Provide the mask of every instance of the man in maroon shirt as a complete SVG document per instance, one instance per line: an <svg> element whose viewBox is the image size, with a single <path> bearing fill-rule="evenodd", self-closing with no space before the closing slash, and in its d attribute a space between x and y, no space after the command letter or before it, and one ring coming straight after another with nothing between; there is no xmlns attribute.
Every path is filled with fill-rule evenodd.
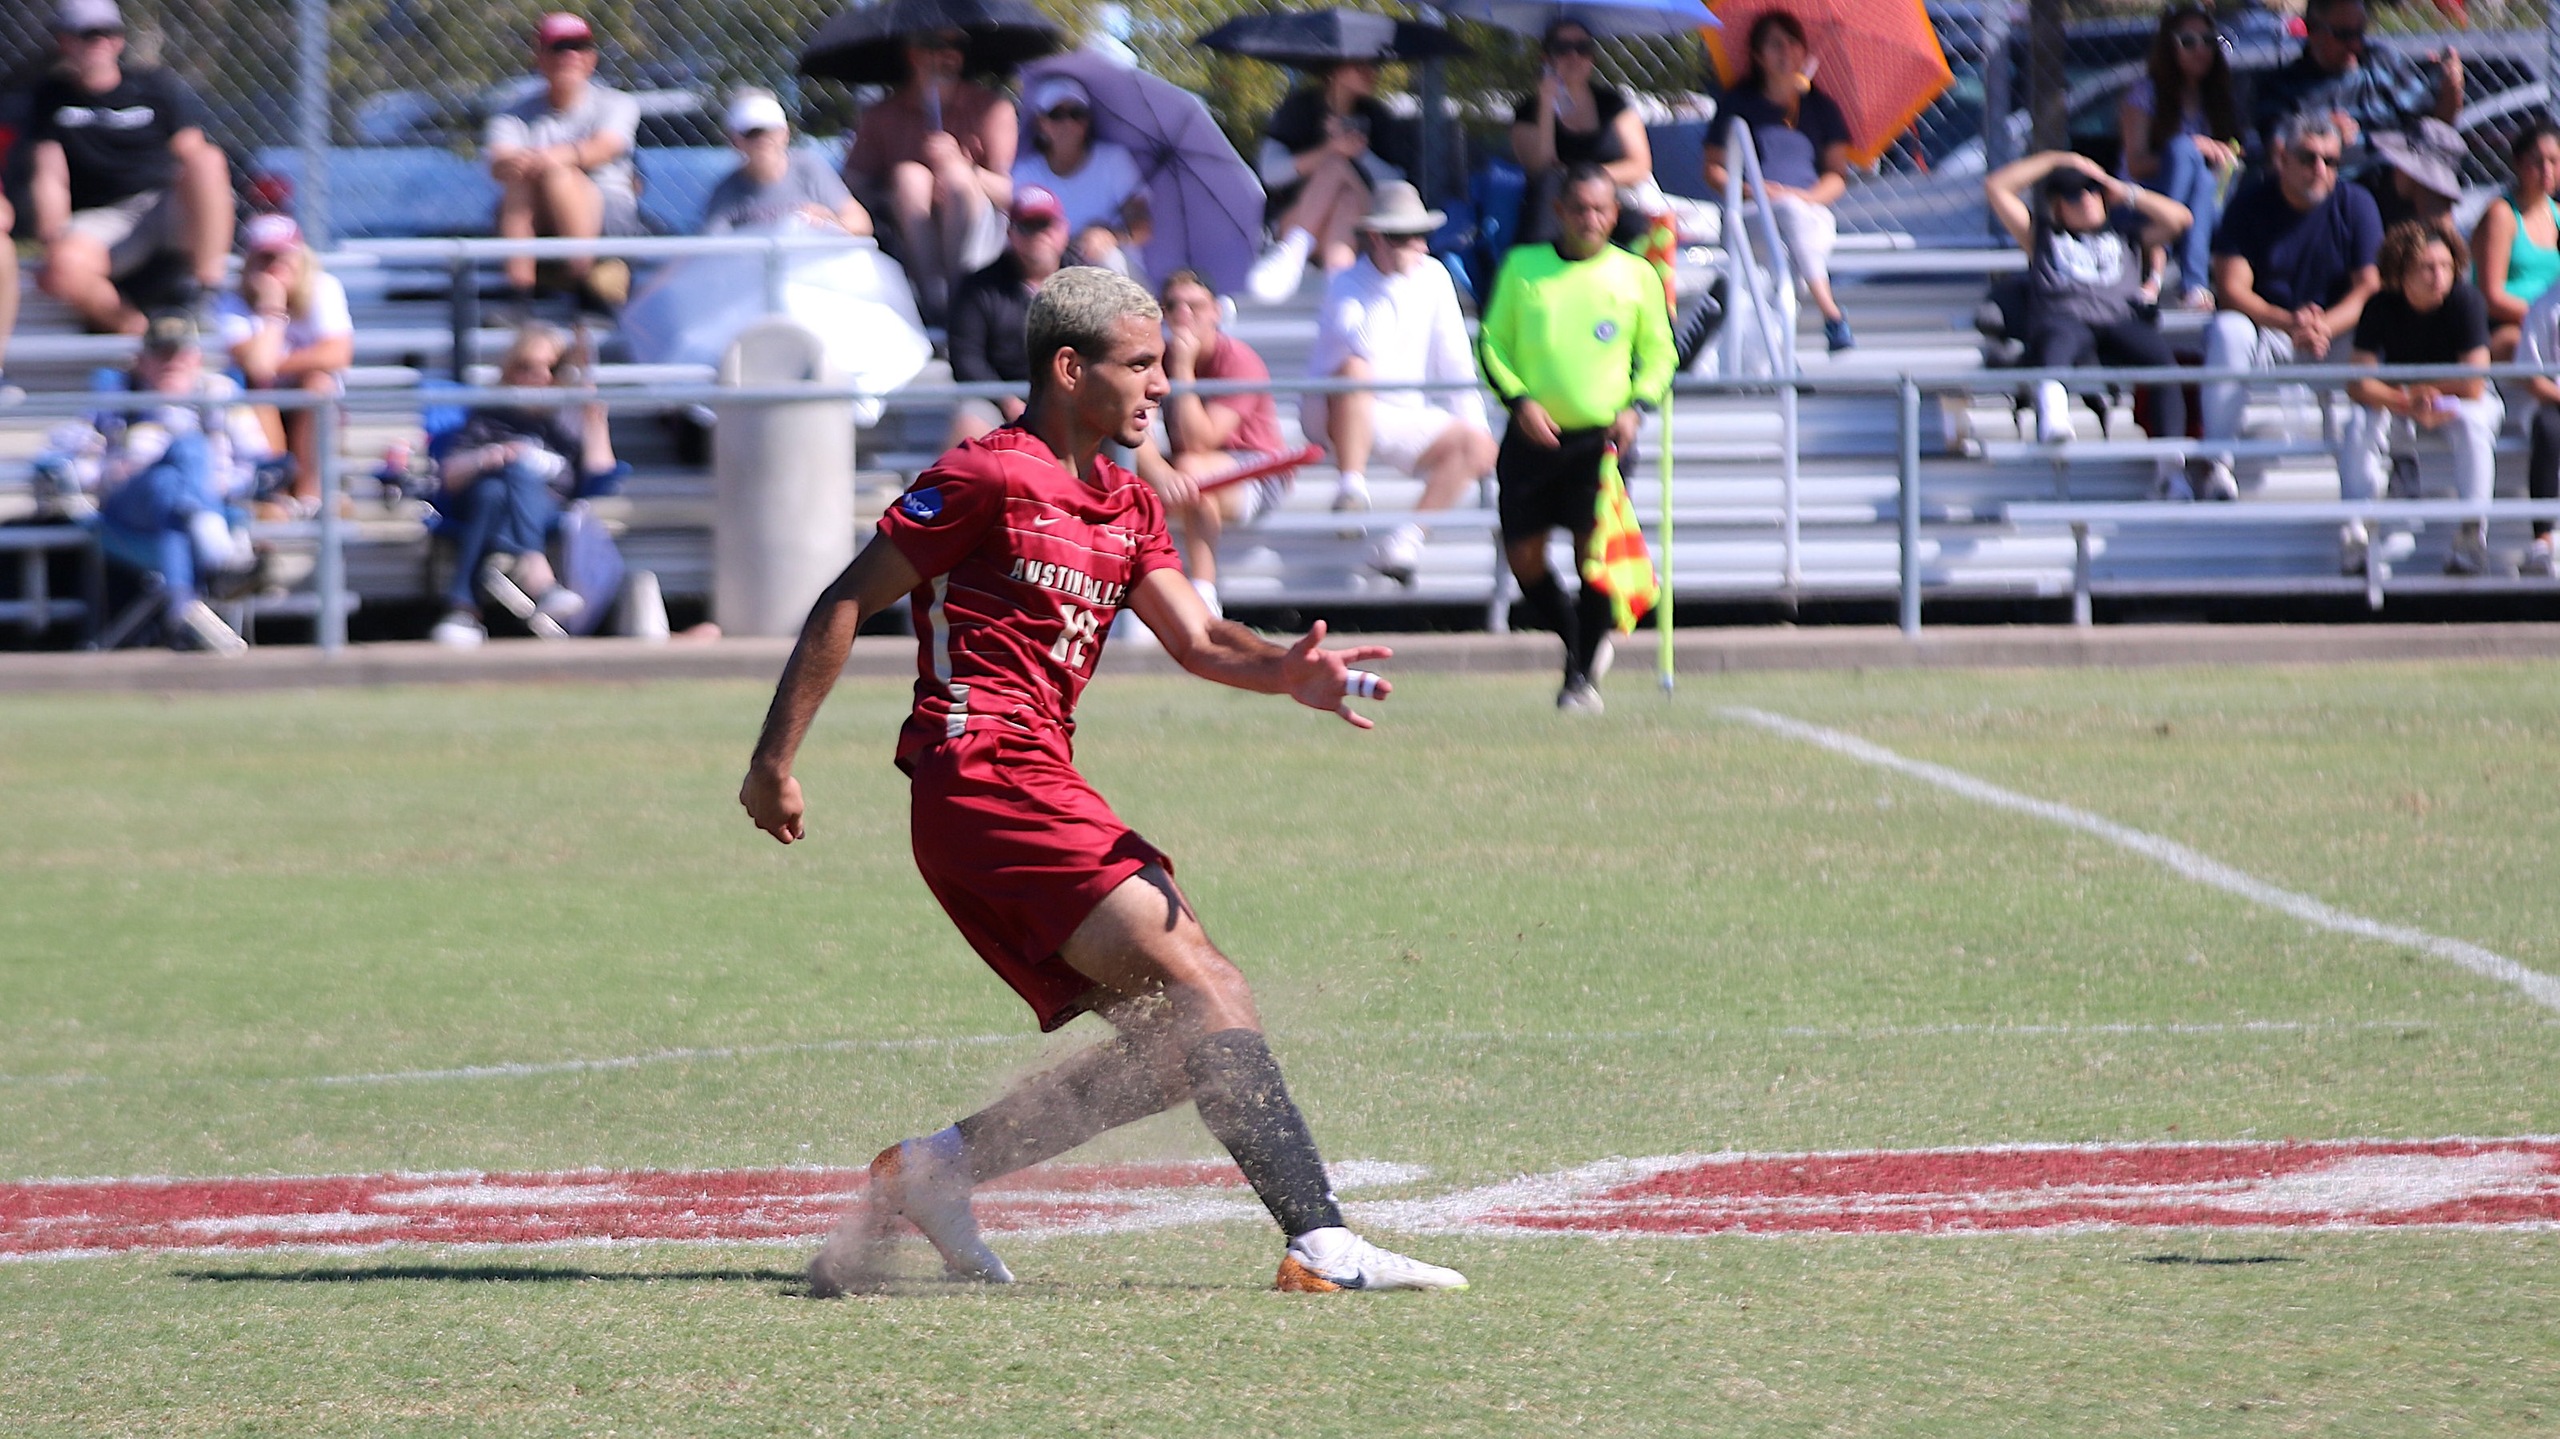
<svg viewBox="0 0 2560 1439"><path fill-rule="evenodd" d="M1286 695L1367 729L1351 698L1385 698L1389 685L1353 664L1387 656L1383 647L1321 650L1322 624L1285 651L1209 613L1180 574L1155 492L1098 452L1105 440L1136 448L1167 391L1158 305L1124 276L1076 267L1044 284L1027 318L1032 394L1023 419L956 448L920 476L880 523L878 535L818 600L781 680L739 797L754 823L787 845L804 834L804 805L791 763L866 617L909 595L920 636L915 707L898 740L897 763L911 778L911 839L921 874L973 948L1031 1005L1045 1031L1095 1011L1118 1033L940 1132L892 1146L873 1160L867 1191L811 1263L811 1291L822 1296L878 1286L901 1218L923 1231L954 1278L1009 1283L1012 1275L977 1235L970 1189L1189 1099L1288 1236L1276 1287L1295 1291L1464 1287L1463 1276L1370 1245L1345 1229L1316 1149L1265 1042L1250 986L1209 940L1172 878L1170 860L1121 822L1072 766L1073 709L1117 611L1133 607L1176 661L1197 675L1249 691Z"/></svg>
<svg viewBox="0 0 2560 1439"><path fill-rule="evenodd" d="M1215 482L1219 476L1279 458L1285 446L1269 390L1205 397L1187 390L1165 406L1171 464L1197 485ZM1268 366L1247 343L1222 331L1219 298L1201 274L1185 268L1167 277L1159 291L1165 316L1168 379L1186 387L1197 381L1269 382ZM1247 525L1282 502L1292 485L1283 474L1193 493L1170 508L1182 523L1190 575L1205 604L1216 614L1216 549L1226 524Z"/></svg>

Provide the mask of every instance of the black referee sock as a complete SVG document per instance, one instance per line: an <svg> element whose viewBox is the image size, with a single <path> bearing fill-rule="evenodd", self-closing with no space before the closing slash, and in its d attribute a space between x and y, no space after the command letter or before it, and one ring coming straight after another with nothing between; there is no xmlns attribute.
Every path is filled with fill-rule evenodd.
<svg viewBox="0 0 2560 1439"><path fill-rule="evenodd" d="M1571 643L1575 626L1571 601L1553 573L1549 571L1532 584L1524 585L1522 598L1518 606L1535 627L1548 629L1566 638Z"/></svg>
<svg viewBox="0 0 2560 1439"><path fill-rule="evenodd" d="M1315 1229L1341 1226L1342 1220L1316 1148L1261 1033L1240 1027L1207 1035L1192 1048L1185 1061L1197 1110L1205 1126L1228 1152L1285 1233L1291 1239Z"/></svg>
<svg viewBox="0 0 2560 1439"><path fill-rule="evenodd" d="M1609 596L1587 581L1580 588L1575 604L1578 632L1573 641L1568 663L1568 676L1589 677L1592 660L1602 642L1614 630L1614 617Z"/></svg>

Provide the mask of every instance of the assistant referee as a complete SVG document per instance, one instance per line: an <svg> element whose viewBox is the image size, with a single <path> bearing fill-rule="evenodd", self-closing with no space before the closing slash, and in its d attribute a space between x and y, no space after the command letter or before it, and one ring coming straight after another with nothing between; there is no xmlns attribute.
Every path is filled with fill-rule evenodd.
<svg viewBox="0 0 2560 1439"><path fill-rule="evenodd" d="M1634 469L1639 406L1654 408L1667 392L1676 364L1663 283L1652 264L1608 242L1619 216L1615 181L1596 163L1569 167L1555 200L1558 235L1553 244L1520 245L1508 253L1479 331L1483 377L1507 405L1511 417L1496 460L1500 524L1508 561L1523 591L1522 607L1535 623L1555 630L1565 642L1564 673L1557 708L1570 713L1600 713L1598 683L1613 628L1609 598L1588 584L1570 601L1547 563L1547 544L1553 528L1571 531L1578 570L1594 526L1602 458L1614 444L1623 474Z"/></svg>

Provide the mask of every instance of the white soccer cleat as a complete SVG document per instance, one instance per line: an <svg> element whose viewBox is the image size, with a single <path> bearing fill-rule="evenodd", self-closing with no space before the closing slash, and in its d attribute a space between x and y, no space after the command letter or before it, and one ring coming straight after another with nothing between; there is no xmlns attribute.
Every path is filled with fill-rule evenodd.
<svg viewBox="0 0 2560 1439"><path fill-rule="evenodd" d="M882 1151L873 1161L864 1200L844 1218L812 1261L807 1275L812 1295L824 1298L882 1287L901 1219L915 1226L942 1256L947 1276L961 1281L1002 1284L1014 1283L1010 1270L981 1240L970 1202L970 1190L965 1174L956 1172L954 1162L934 1155L921 1140L907 1140Z"/></svg>
<svg viewBox="0 0 2560 1439"><path fill-rule="evenodd" d="M1274 1286L1280 1292L1303 1293L1400 1290L1452 1290L1468 1288L1466 1276L1454 1270L1422 1262L1374 1245L1339 1227L1311 1231L1290 1241Z"/></svg>
<svg viewBox="0 0 2560 1439"><path fill-rule="evenodd" d="M1605 712L1605 704L1596 685L1586 678L1567 682L1557 695L1556 706L1561 714L1596 716Z"/></svg>
<svg viewBox="0 0 2560 1439"><path fill-rule="evenodd" d="M1249 270L1246 285L1248 293L1258 302L1267 305L1283 303L1293 297L1301 285L1313 248L1313 235L1302 229L1294 229L1264 250Z"/></svg>

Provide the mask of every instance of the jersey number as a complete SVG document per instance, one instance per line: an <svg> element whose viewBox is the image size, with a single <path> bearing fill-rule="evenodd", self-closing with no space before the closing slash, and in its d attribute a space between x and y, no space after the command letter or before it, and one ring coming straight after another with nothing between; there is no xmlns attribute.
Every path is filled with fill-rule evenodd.
<svg viewBox="0 0 2560 1439"><path fill-rule="evenodd" d="M1062 631L1049 652L1052 659L1073 669L1082 669L1087 661L1087 645L1099 635L1100 617L1096 612L1082 607L1061 604Z"/></svg>

